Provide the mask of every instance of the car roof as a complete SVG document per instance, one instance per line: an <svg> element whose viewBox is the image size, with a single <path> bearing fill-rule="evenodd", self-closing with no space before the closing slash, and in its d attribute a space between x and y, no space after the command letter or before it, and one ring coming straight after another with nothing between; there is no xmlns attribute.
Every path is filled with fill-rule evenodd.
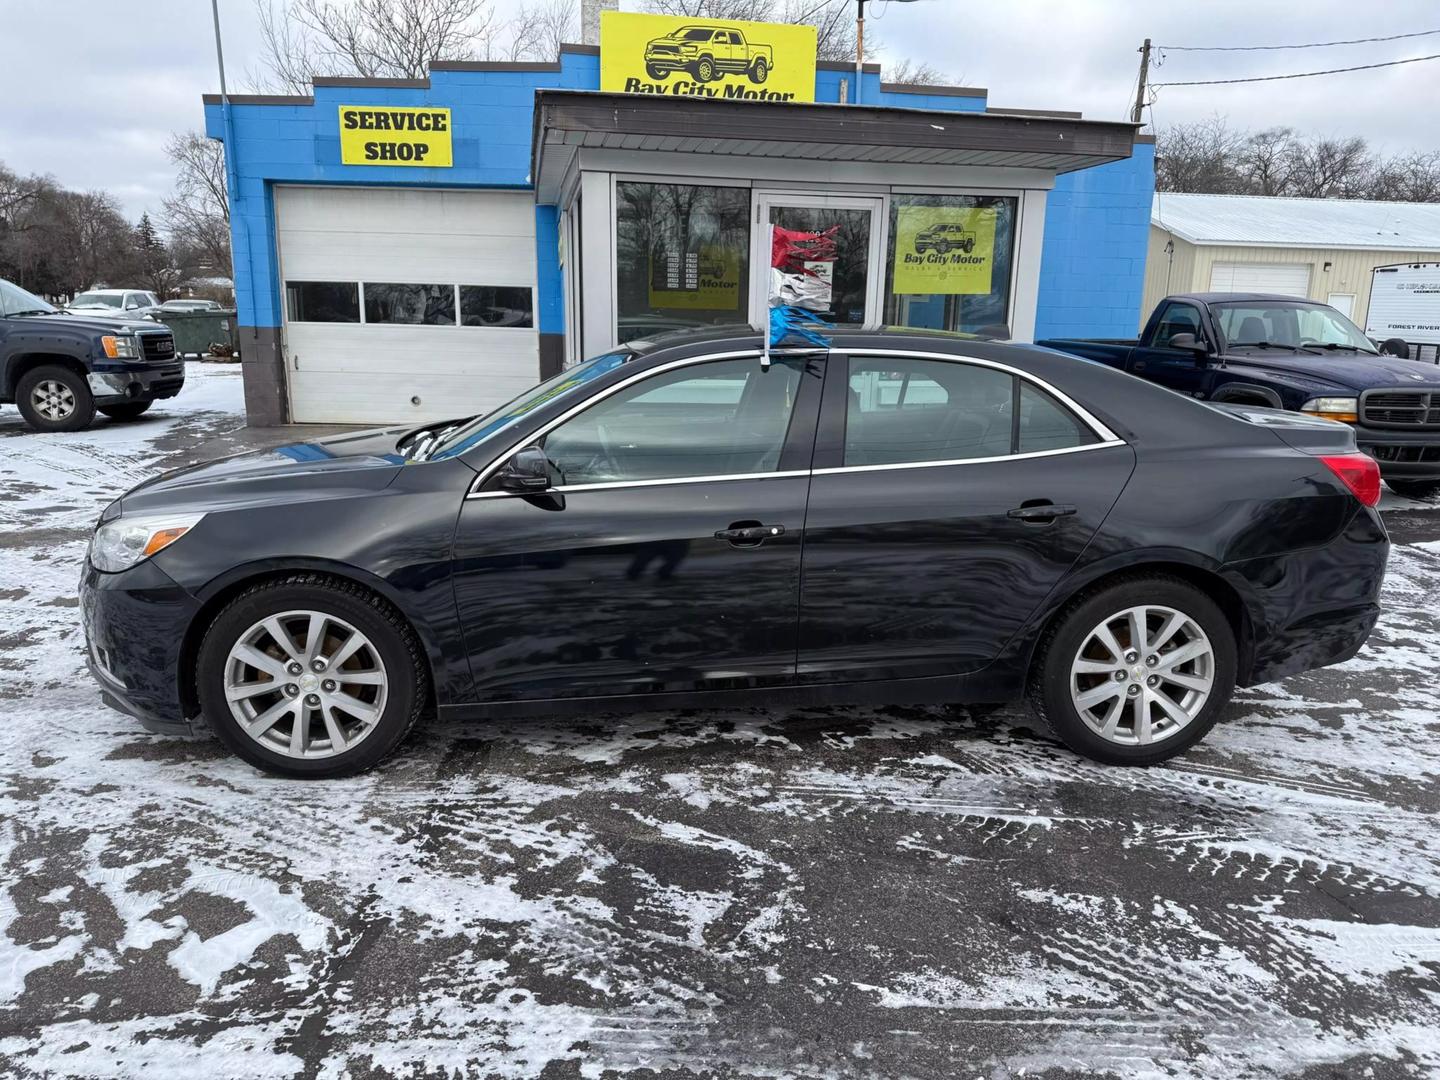
<svg viewBox="0 0 1440 1080"><path fill-rule="evenodd" d="M994 336L908 327L838 327L820 331L831 339L833 349L892 346L900 344L910 348L927 341L948 346L967 343L993 343L1004 340ZM669 331L634 340L623 346L641 356L683 346L729 345L737 349L760 348L763 342L759 331L745 323ZM808 348L799 338L776 348Z"/></svg>
<svg viewBox="0 0 1440 1080"><path fill-rule="evenodd" d="M1189 300L1205 304L1211 304L1231 302L1276 302L1324 306L1322 302L1288 295L1253 292L1194 292L1173 295L1166 299Z"/></svg>

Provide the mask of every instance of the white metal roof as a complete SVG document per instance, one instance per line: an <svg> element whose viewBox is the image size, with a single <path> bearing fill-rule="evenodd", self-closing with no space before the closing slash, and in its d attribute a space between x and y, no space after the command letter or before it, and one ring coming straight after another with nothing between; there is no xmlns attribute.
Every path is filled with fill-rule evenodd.
<svg viewBox="0 0 1440 1080"><path fill-rule="evenodd" d="M1152 205L1152 223L1194 244L1215 245L1440 252L1440 204L1156 192Z"/></svg>

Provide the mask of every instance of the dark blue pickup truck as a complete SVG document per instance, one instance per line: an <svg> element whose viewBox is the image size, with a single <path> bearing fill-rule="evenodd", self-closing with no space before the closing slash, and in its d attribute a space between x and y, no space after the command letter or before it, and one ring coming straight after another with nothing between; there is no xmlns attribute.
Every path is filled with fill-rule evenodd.
<svg viewBox="0 0 1440 1080"><path fill-rule="evenodd" d="M1254 405L1301 412L1347 423L1354 428L1360 448L1378 461L1384 479L1395 492L1418 499L1440 496L1440 366L1381 354L1354 324L1329 305L1282 296L1246 293L1197 293L1169 296L1158 305L1138 340L1050 339L1036 344L1107 364L1197 398L1215 402Z"/></svg>

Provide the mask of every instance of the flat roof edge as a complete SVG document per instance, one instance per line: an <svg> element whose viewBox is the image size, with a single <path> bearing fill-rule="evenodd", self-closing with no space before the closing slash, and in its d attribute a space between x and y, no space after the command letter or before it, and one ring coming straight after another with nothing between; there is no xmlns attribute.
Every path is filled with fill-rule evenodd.
<svg viewBox="0 0 1440 1080"><path fill-rule="evenodd" d="M957 86L941 84L903 83L886 82L881 81L881 90L885 92L976 98L988 98L988 90L984 88Z"/></svg>

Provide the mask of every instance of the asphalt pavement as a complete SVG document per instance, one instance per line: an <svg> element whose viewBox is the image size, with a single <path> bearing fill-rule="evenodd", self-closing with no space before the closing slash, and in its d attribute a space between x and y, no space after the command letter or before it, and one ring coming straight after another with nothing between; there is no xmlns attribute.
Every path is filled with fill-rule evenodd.
<svg viewBox="0 0 1440 1080"><path fill-rule="evenodd" d="M980 720L943 708L731 709L422 727L401 754L364 778L309 784L270 779L228 756L214 740L154 738L102 704L84 669L74 592L89 528L106 501L154 471L295 437L293 431L244 429L236 367L193 364L185 395L141 420L59 437L26 432L12 408L0 412L0 1077L931 1077L1421 1077L1440 1073L1440 510L1391 499L1386 515L1395 543L1381 625L1361 655L1341 666L1244 691L1203 745L1169 765L1135 771L1090 764L1037 733L1021 709Z"/></svg>

